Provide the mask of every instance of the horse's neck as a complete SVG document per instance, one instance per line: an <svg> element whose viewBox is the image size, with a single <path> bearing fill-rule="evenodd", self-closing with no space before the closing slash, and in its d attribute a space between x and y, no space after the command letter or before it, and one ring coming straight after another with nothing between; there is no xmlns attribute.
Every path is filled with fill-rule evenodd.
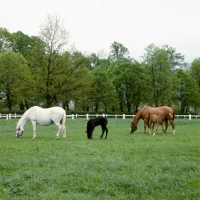
<svg viewBox="0 0 200 200"><path fill-rule="evenodd" d="M139 111L134 118L134 119L133 123L136 124L138 123L141 118L141 112Z"/></svg>
<svg viewBox="0 0 200 200"><path fill-rule="evenodd" d="M28 115L27 117L28 113L27 110L22 116L18 122L17 126L21 128L23 131L23 128L25 124L28 120Z"/></svg>

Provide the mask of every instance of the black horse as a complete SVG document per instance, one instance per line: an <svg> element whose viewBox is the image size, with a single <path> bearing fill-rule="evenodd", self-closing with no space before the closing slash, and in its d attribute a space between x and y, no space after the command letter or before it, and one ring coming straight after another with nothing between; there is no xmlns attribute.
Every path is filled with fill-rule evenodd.
<svg viewBox="0 0 200 200"><path fill-rule="evenodd" d="M91 119L87 122L87 129L86 131L88 140L89 139L93 139L92 137L94 129L96 128L94 127L101 125L102 130L102 134L100 138L102 138L104 134L105 130L106 132L105 140L107 138L108 130L107 125L108 121L107 118L103 117L99 116L101 117L98 117Z"/></svg>

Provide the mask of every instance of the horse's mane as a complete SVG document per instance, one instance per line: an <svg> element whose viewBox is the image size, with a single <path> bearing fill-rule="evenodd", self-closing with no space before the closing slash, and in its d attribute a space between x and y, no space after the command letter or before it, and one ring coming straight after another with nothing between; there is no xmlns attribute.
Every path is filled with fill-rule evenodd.
<svg viewBox="0 0 200 200"><path fill-rule="evenodd" d="M139 110L136 114L133 121L136 125L137 124L141 118L141 113L142 113L144 109L148 108L148 106L145 106Z"/></svg>
<svg viewBox="0 0 200 200"><path fill-rule="evenodd" d="M24 112L24 113L19 120L17 124L18 125L22 124L21 123L24 119L27 114L31 111L33 107L30 108Z"/></svg>

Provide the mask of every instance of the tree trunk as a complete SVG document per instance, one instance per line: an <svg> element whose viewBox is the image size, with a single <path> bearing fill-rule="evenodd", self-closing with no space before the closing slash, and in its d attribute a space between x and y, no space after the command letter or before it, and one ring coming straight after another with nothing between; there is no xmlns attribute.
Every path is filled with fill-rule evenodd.
<svg viewBox="0 0 200 200"><path fill-rule="evenodd" d="M127 106L128 112L131 112L131 104L128 100L127 102Z"/></svg>
<svg viewBox="0 0 200 200"><path fill-rule="evenodd" d="M123 107L123 103L119 103L121 113L122 112L124 111Z"/></svg>
<svg viewBox="0 0 200 200"><path fill-rule="evenodd" d="M22 101L19 105L20 109L20 110L24 110L24 105Z"/></svg>
<svg viewBox="0 0 200 200"><path fill-rule="evenodd" d="M46 102L46 108L50 108L52 104L52 101L49 99L47 99Z"/></svg>
<svg viewBox="0 0 200 200"><path fill-rule="evenodd" d="M26 109L29 109L29 106L27 101L25 99L25 103Z"/></svg>
<svg viewBox="0 0 200 200"><path fill-rule="evenodd" d="M95 107L95 111L97 114L98 110L98 104L96 104Z"/></svg>

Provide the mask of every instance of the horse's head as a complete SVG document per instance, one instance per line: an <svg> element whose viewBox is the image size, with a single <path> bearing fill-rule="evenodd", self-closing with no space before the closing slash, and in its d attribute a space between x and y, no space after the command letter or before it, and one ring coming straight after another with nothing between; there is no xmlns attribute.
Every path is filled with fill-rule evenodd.
<svg viewBox="0 0 200 200"><path fill-rule="evenodd" d="M21 135L22 137L22 135L24 131L19 127L17 128L16 129L16 136L18 139Z"/></svg>
<svg viewBox="0 0 200 200"><path fill-rule="evenodd" d="M85 130L86 134L88 139L92 139L92 132L90 131Z"/></svg>
<svg viewBox="0 0 200 200"><path fill-rule="evenodd" d="M136 124L133 122L131 122L130 134L131 133L132 133L137 130L137 124Z"/></svg>

